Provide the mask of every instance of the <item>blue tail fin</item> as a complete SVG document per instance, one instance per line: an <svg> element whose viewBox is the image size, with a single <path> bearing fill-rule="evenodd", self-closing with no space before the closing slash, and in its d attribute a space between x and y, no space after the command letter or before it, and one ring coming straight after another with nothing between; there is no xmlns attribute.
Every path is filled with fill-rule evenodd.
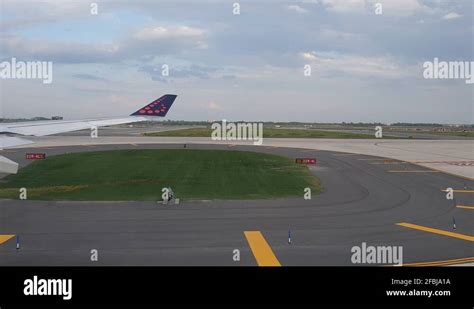
<svg viewBox="0 0 474 309"><path fill-rule="evenodd" d="M167 113L171 107L177 96L177 95L166 94L145 106L130 115L133 116L153 116L164 117Z"/></svg>

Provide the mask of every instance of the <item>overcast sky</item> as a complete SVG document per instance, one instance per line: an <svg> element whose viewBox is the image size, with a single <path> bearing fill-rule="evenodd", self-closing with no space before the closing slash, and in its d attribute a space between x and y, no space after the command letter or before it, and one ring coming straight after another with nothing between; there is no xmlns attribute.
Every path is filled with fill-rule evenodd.
<svg viewBox="0 0 474 309"><path fill-rule="evenodd" d="M260 120L333 122L417 122L474 123L474 85L461 80L423 80L423 63L436 57L446 61L474 61L473 0L319 0L283 1L277 0L223 1L212 0L98 1L98 15L91 14L91 1L43 0L0 0L0 60L53 61L53 83L44 85L40 80L0 79L2 117L24 117L61 115L68 119L127 115L165 93L177 93L178 99L168 115L168 119L203 120L219 119L256 121ZM163 63L169 66L169 77L163 77L161 73ZM375 2L382 3L382 15L375 14ZM303 76L306 63L311 66L312 76ZM240 3L240 15L233 15L234 2Z"/></svg>

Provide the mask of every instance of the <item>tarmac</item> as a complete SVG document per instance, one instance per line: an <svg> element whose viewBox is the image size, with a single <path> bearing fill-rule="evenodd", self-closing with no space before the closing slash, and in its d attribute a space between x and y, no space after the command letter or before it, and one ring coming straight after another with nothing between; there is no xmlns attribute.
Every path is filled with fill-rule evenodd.
<svg viewBox="0 0 474 309"><path fill-rule="evenodd" d="M41 152L51 156L63 153L120 149L154 149L183 148L184 141L188 149L213 149L253 151L277 154L293 158L302 157L317 158L317 165L308 167L323 184L324 192L305 201L303 187L300 197L269 200L188 200L175 191L180 200L179 205L165 205L155 202L80 202L0 200L0 235L15 235L0 245L0 265L132 265L189 266L193 265L232 266L277 265L362 266L381 264L353 264L353 247L372 246L403 247L403 265L467 265L474 262L474 181L465 178L472 175L472 166L463 166L457 169L448 164L431 169L432 163L410 163L406 161L469 161L473 159L472 142L463 141L323 140L265 139L264 146L211 144L209 139L126 137L101 137L97 139L55 136L43 138L34 148L21 148L5 150L2 154L24 166L30 162L24 158L27 152ZM447 200L444 190L449 187L454 188L455 200ZM91 261L93 250L97 250L98 261ZM20 248L16 249L18 235ZM399 158L393 161L385 157ZM439 171L447 169L449 174Z"/></svg>

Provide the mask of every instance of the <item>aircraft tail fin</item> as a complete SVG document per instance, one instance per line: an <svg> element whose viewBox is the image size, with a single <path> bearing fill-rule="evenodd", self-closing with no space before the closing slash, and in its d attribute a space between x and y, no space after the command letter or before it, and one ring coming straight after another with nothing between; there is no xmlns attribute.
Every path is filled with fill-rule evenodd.
<svg viewBox="0 0 474 309"><path fill-rule="evenodd" d="M131 114L131 116L151 116L164 117L167 113L176 99L177 95L166 94Z"/></svg>

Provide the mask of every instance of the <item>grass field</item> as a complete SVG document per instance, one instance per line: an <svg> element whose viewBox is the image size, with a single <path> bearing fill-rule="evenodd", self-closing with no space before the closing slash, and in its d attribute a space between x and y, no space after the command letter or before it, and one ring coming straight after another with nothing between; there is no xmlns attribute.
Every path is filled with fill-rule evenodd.
<svg viewBox="0 0 474 309"><path fill-rule="evenodd" d="M286 129L268 128L264 128L263 133L264 138L323 138L346 139L370 139L375 138L374 134L362 134L346 132L323 131L311 129ZM190 128L188 129L174 130L150 133L145 133L144 136L156 136L179 137L210 137L212 132L211 128Z"/></svg>
<svg viewBox="0 0 474 309"><path fill-rule="evenodd" d="M310 187L314 195L322 190L318 179L311 175L307 167L295 164L291 158L251 152L208 150L117 150L111 151L64 154L33 162L20 170L18 174L6 177L5 182L0 184L0 198L19 198L19 188L24 187L28 189L28 199L55 200L161 200L162 188L171 186L178 198L185 199L254 199L296 196L303 196L305 187Z"/></svg>

